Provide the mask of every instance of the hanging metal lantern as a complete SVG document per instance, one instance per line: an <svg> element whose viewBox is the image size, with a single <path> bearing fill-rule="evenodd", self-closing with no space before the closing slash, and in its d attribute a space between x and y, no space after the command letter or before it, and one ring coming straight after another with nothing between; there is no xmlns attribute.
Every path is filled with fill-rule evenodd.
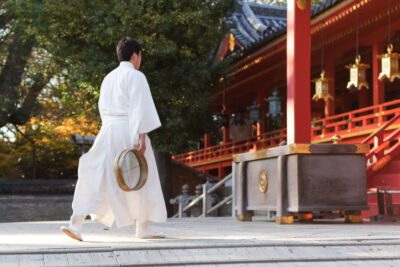
<svg viewBox="0 0 400 267"><path fill-rule="evenodd" d="M258 106L256 101L254 101L252 105L246 108L249 112L249 120L251 124L255 124L259 122L260 122L261 118L261 109L259 104Z"/></svg>
<svg viewBox="0 0 400 267"><path fill-rule="evenodd" d="M239 112L236 112L232 114L233 122L234 125L244 125L245 123L245 119L244 115L241 111L237 111Z"/></svg>
<svg viewBox="0 0 400 267"><path fill-rule="evenodd" d="M269 104L269 111L267 114L268 118L270 116L274 117L278 116L282 116L283 114L281 111L281 97L278 96L278 91L275 87L275 89L273 89L272 96L265 98L265 102L266 100Z"/></svg>
<svg viewBox="0 0 400 267"><path fill-rule="evenodd" d="M272 93L272 96L264 99L269 103L269 107L267 115L268 119L267 129L270 131L281 129L282 120L283 114L281 110L281 97L278 96L278 90L275 88Z"/></svg>
<svg viewBox="0 0 400 267"><path fill-rule="evenodd" d="M393 53L393 45L389 44L387 48L387 53L376 56L381 59L381 64L382 70L378 78L381 81L385 79L389 79L392 83L396 78L400 79L399 64L400 54L398 53Z"/></svg>
<svg viewBox="0 0 400 267"><path fill-rule="evenodd" d="M347 88L350 89L354 87L359 90L363 88L369 89L369 86L366 80L366 71L370 66L367 64L361 63L361 59L360 55L357 55L354 64L350 64L346 66L350 71L350 80L347 85Z"/></svg>
<svg viewBox="0 0 400 267"><path fill-rule="evenodd" d="M229 125L229 115L222 111L221 113L215 114L213 116L213 120L215 124L218 128L224 127L228 127Z"/></svg>
<svg viewBox="0 0 400 267"><path fill-rule="evenodd" d="M315 101L322 99L325 101L326 101L329 99L333 100L333 98L329 93L329 78L328 80L325 76L325 71L323 70L320 75L320 78L312 81L315 82L315 93L312 99Z"/></svg>

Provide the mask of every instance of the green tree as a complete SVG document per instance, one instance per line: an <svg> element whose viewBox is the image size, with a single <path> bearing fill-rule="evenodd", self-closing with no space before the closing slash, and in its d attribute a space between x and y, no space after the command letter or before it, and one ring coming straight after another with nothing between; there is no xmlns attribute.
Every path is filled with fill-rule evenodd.
<svg viewBox="0 0 400 267"><path fill-rule="evenodd" d="M38 104L37 97L49 81L55 71L50 58L46 56L46 51L37 46L36 38L26 25L28 20L18 18L15 7L12 1L4 1L0 3L0 61L2 64L0 66L0 128L9 123L17 125L24 125L37 110Z"/></svg>
<svg viewBox="0 0 400 267"><path fill-rule="evenodd" d="M143 71L147 75L163 125L152 137L158 149L176 152L193 147L205 128L211 126L211 116L208 112L208 105L212 96L213 81L217 79L223 68L213 65L213 57L219 42L226 31L223 18L233 9L234 0L195 0L191 1L163 0L148 0L114 1L94 0L89 1L73 0L69 1L7 0L0 4L0 58L4 64L0 69L0 128L6 124L24 125L30 117L38 112L40 102L59 101L59 110L53 110L53 116L71 116L84 114L98 120L97 105L100 83L106 74L118 65L115 53L115 47L118 40L125 36L137 39L143 44Z"/></svg>
<svg viewBox="0 0 400 267"><path fill-rule="evenodd" d="M29 1L20 4L18 8L22 10L37 10L35 32L39 42L59 62L63 63L69 83L61 98L70 102L74 101L72 96L77 89L85 91L92 107L91 111L95 110L100 84L105 74L117 66L115 47L118 40L126 35L139 40L144 47L142 69L148 78L163 126L153 134L153 142L158 149L175 152L194 147L196 141L211 124L211 115L207 111L213 94L214 82L221 73L222 67L213 65L214 55L220 40L227 30L224 26L223 19L233 9L234 1L218 0L199 0L187 1L169 0L103 1L99 0L85 1L66 1L62 6L59 1L47 1L43 2Z"/></svg>

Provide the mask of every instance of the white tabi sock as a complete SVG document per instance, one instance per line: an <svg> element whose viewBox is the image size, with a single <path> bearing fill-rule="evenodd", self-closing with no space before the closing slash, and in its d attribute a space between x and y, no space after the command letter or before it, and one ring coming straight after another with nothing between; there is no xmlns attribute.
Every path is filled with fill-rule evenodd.
<svg viewBox="0 0 400 267"><path fill-rule="evenodd" d="M74 231L80 233L81 233L82 228L84 221L86 217L86 215L79 215L73 214L70 219L70 223L69 228Z"/></svg>
<svg viewBox="0 0 400 267"><path fill-rule="evenodd" d="M141 222L137 221L136 224L136 236L140 236L146 234L148 231L148 223L146 222Z"/></svg>
<svg viewBox="0 0 400 267"><path fill-rule="evenodd" d="M137 221L136 226L136 232L135 236L141 238L149 238L156 237L163 238L165 237L164 234L153 230L151 226L150 228L147 222L141 222Z"/></svg>

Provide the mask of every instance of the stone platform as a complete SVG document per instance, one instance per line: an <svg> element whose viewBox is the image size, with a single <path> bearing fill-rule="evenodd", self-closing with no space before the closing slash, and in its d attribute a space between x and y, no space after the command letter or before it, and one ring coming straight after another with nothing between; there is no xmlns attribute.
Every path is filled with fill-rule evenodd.
<svg viewBox="0 0 400 267"><path fill-rule="evenodd" d="M166 234L166 239L142 240L134 238L134 227L105 230L102 225L88 221L84 227L83 236L84 242L73 241L59 231L59 226L66 225L66 221L50 221L0 224L0 267L19 266L289 266L400 266L400 223L381 223L345 224L340 221L318 221L311 224L278 225L274 223L260 220L253 222L239 222L229 218L212 218L198 219L188 218L186 219L172 219L164 224L152 224L156 229Z"/></svg>

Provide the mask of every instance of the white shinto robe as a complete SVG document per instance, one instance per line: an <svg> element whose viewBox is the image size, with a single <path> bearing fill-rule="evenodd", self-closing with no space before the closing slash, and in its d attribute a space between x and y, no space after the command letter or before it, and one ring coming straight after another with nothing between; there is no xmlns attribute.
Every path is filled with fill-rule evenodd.
<svg viewBox="0 0 400 267"><path fill-rule="evenodd" d="M119 66L108 74L103 80L100 91L99 109L102 122L102 126L91 149L79 159L78 180L76 187L72 206L74 214L81 215L91 214L91 219L95 219L108 226L112 226L115 218L117 228L133 224L137 220L142 221L164 222L167 217L166 209L160 183L159 177L150 139L146 135L146 148L145 155L148 165L148 179L143 188L138 191L126 192L119 188L113 170L114 159L123 149L131 148L138 143L139 133L147 133L161 126L159 118L153 101L148 83L144 74L134 68L130 62L122 61Z"/></svg>

